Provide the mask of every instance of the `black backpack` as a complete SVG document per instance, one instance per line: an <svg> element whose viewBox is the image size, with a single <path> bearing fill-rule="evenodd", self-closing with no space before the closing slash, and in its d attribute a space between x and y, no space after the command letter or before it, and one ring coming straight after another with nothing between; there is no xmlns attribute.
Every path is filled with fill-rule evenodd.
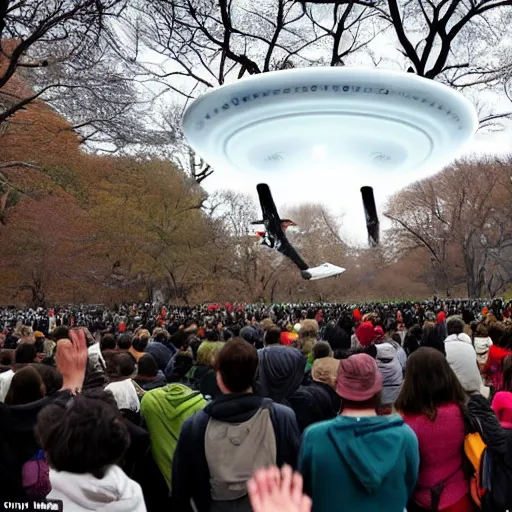
<svg viewBox="0 0 512 512"><path fill-rule="evenodd" d="M489 449L486 450L486 464L489 464L490 472L490 480L487 491L482 499L482 511L487 512L505 512L512 509L512 437L508 437L507 442L507 452L504 454L499 454Z"/></svg>

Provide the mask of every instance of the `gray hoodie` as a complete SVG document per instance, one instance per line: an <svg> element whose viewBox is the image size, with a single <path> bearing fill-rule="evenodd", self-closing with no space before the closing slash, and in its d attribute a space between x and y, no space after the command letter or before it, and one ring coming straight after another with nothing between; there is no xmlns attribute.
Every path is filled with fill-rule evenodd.
<svg viewBox="0 0 512 512"><path fill-rule="evenodd" d="M394 404L399 394L403 380L403 371L395 348L389 343L386 342L376 345L377 351L377 365L381 373L383 380L383 387L381 397L381 405L390 405Z"/></svg>

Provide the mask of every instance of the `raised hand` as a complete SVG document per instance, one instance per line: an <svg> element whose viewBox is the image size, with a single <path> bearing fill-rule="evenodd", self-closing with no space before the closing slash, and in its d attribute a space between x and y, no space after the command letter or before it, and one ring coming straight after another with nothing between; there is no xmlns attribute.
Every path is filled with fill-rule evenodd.
<svg viewBox="0 0 512 512"><path fill-rule="evenodd" d="M248 490L253 512L310 512L312 504L311 499L307 496L303 494L303 485L302 476L298 473L293 473L290 466L284 465L281 471L275 466L257 471L248 483Z"/></svg>
<svg viewBox="0 0 512 512"><path fill-rule="evenodd" d="M63 377L63 384L62 389L68 390L73 394L80 392L83 386L85 375L88 354L85 335L83 329L73 329L69 331L69 339L62 339L57 342L57 346L55 358L57 368L61 373Z"/></svg>

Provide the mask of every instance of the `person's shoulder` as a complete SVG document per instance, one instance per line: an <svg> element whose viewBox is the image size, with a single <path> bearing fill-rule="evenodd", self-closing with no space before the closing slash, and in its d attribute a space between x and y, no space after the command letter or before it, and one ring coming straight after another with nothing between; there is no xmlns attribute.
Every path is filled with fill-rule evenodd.
<svg viewBox="0 0 512 512"><path fill-rule="evenodd" d="M401 424L396 427L401 430L405 439L409 441L413 441L416 445L417 443L417 436L415 432L411 426L407 423L405 421Z"/></svg>
<svg viewBox="0 0 512 512"><path fill-rule="evenodd" d="M293 410L289 407L285 405L274 402L272 402L271 407L272 410L275 415L280 419L295 419L295 414Z"/></svg>
<svg viewBox="0 0 512 512"><path fill-rule="evenodd" d="M338 416L338 417L315 423L307 427L304 432L303 437L304 441L308 440L309 442L313 439L324 439L328 432L335 422L339 422L342 417Z"/></svg>

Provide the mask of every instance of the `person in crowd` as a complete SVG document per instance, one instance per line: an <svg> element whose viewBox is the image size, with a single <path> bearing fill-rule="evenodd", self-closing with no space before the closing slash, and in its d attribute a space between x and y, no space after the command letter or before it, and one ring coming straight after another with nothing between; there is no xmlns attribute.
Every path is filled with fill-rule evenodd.
<svg viewBox="0 0 512 512"><path fill-rule="evenodd" d="M256 386L256 391L258 395L269 398L278 403L291 407L295 412L299 428L301 432L312 423L313 397L302 384L304 379L304 374L306 363L304 355L297 349L292 347L280 346L262 352L258 355L260 361Z"/></svg>
<svg viewBox="0 0 512 512"><path fill-rule="evenodd" d="M60 339L55 356L55 361L57 369L62 376L62 388L52 396L48 396L38 401L23 405L11 406L0 403L0 468L1 498L17 501L25 501L30 498L33 490L44 490L44 471L41 472L43 479L35 482L32 478L34 472L29 471L27 476L23 474L27 464L39 466L38 457L40 446L34 436L34 430L39 412L47 405L56 400L67 400L72 396L82 390L86 371L87 355L86 340L81 330L72 330L68 332L69 339ZM31 345L22 345L28 347Z"/></svg>
<svg viewBox="0 0 512 512"><path fill-rule="evenodd" d="M50 480L52 489L46 498L62 501L63 510L77 511L96 510L111 510L131 512L146 512L141 486L129 478L118 465L128 450L130 443L129 431L117 409L99 394L85 391L68 402L51 404L44 408L39 415L36 427L36 434L50 466Z"/></svg>
<svg viewBox="0 0 512 512"><path fill-rule="evenodd" d="M166 377L167 382L172 383L180 383L185 384L186 380L186 376L193 366L193 358L191 349L177 351L173 358L169 363L164 373Z"/></svg>
<svg viewBox="0 0 512 512"><path fill-rule="evenodd" d="M163 329L159 328L155 328L153 332L153 338L149 342L145 350L148 353L152 355L154 359L157 364L159 370L164 371L166 367L173 355L173 352L163 343L166 343L168 339L168 335L165 334Z"/></svg>
<svg viewBox="0 0 512 512"><path fill-rule="evenodd" d="M306 359L306 364L305 371L310 370L313 362L312 353L313 348L316 343L319 330L318 322L312 319L305 319L302 324L298 334L298 338L294 345L302 352Z"/></svg>
<svg viewBox="0 0 512 512"><path fill-rule="evenodd" d="M415 488L419 464L418 442L413 432L398 415L378 416L379 398L382 388L382 377L375 360L367 354L357 354L341 361L336 383L336 390L342 401L342 408L337 418L310 426L304 434L299 461L299 469L303 475L305 492L312 498L314 510L318 512L339 511L341 502L344 509L362 512L372 512L376 510L385 510L389 512L403 512Z"/></svg>
<svg viewBox="0 0 512 512"><path fill-rule="evenodd" d="M117 347L117 342L115 336L111 334L105 334L105 335L101 337L100 344L100 348L102 353L104 354L107 352L115 351Z"/></svg>
<svg viewBox="0 0 512 512"><path fill-rule="evenodd" d="M18 336L18 344L24 344L26 343L33 344L37 341L35 337L34 332L31 327L23 325L18 328L17 332Z"/></svg>
<svg viewBox="0 0 512 512"><path fill-rule="evenodd" d="M367 320L360 323L356 329L355 334L358 342L358 346L366 347L374 343L378 339L379 335L375 330L375 327L371 321Z"/></svg>
<svg viewBox="0 0 512 512"><path fill-rule="evenodd" d="M487 384L493 388L495 392L500 391L503 380L502 371L502 363L505 357L512 355L512 344L509 343L509 337L505 328L501 322L493 322L488 327L488 334L494 344L489 348L488 359L482 371L482 373L486 379Z"/></svg>
<svg viewBox="0 0 512 512"><path fill-rule="evenodd" d="M43 332L39 331L34 331L33 335L35 340L34 343L38 354L52 355L50 354L46 354L45 351L45 336Z"/></svg>
<svg viewBox="0 0 512 512"><path fill-rule="evenodd" d="M341 359L344 354L348 353L351 348L352 319L344 315L339 320L337 323L331 322L326 326L323 339L329 343L337 359Z"/></svg>
<svg viewBox="0 0 512 512"><path fill-rule="evenodd" d="M475 393L480 393L488 398L490 390L484 386L480 372L477 364L476 353L469 336L464 333L465 325L461 317L453 316L447 320L447 326L448 336L445 341L446 358L451 368L459 380L463 388L468 394Z"/></svg>
<svg viewBox="0 0 512 512"><path fill-rule="evenodd" d="M504 428L511 429L512 427L512 356L507 356L503 359L502 366L502 384L499 391L494 395L492 402L492 407L501 424Z"/></svg>
<svg viewBox="0 0 512 512"><path fill-rule="evenodd" d="M493 345L492 341L488 334L488 330L486 326L481 323L477 323L474 334L473 343L477 357L477 363L480 371L482 371L486 364L488 359L490 347Z"/></svg>
<svg viewBox="0 0 512 512"><path fill-rule="evenodd" d="M136 333L132 341L132 345L128 352L134 357L137 362L143 355L144 355L149 342L150 337L149 330L143 329Z"/></svg>
<svg viewBox="0 0 512 512"><path fill-rule="evenodd" d="M277 346L281 345L281 331L279 327L273 325L268 327L264 335L264 346L265 348Z"/></svg>
<svg viewBox="0 0 512 512"><path fill-rule="evenodd" d="M311 424L336 417L341 407L341 399L335 390L335 384L340 362L332 357L324 357L314 361L311 372L311 382L305 388L308 394L311 398L310 403L311 403L310 418Z"/></svg>
<svg viewBox="0 0 512 512"><path fill-rule="evenodd" d="M276 465L280 467L286 463L295 468L299 443L299 432L294 413L289 408L253 394L252 385L257 372L259 360L256 348L242 339L234 338L224 345L216 360L217 382L223 394L184 422L174 456L172 475L173 503L176 510L185 511L191 510L191 499L197 512L206 512L236 508L241 511L251 510L247 493L247 483L256 468Z"/></svg>
<svg viewBox="0 0 512 512"><path fill-rule="evenodd" d="M445 343L452 341L458 341L470 344L473 344L470 336L465 332L466 326L461 316L455 315L450 317L446 323L448 336L445 340Z"/></svg>
<svg viewBox="0 0 512 512"><path fill-rule="evenodd" d="M324 341L318 341L313 347L312 351L312 355L313 365L316 360L324 358L333 358L333 352L331 347L328 342Z"/></svg>
<svg viewBox="0 0 512 512"><path fill-rule="evenodd" d="M467 399L466 393L446 358L438 351L432 348L422 347L410 356L402 389L397 401L396 406L407 424L413 429L418 439L419 444L421 465L418 480L413 498L407 508L407 512L424 512L434 510L444 511L473 512L473 506L469 493L469 483L463 471L463 447L465 435L464 415L462 409Z"/></svg>
<svg viewBox="0 0 512 512"><path fill-rule="evenodd" d="M433 348L439 351L444 355L446 355L446 351L444 339L441 334L439 329L434 325L428 325L423 327L420 346Z"/></svg>
<svg viewBox="0 0 512 512"><path fill-rule="evenodd" d="M387 318L384 324L383 330L384 334L379 343L387 343L393 346L396 352L398 360L402 369L402 373L404 373L406 365L407 358L407 354L402 346L400 336L396 334L397 325L397 321L393 318Z"/></svg>
<svg viewBox="0 0 512 512"><path fill-rule="evenodd" d="M56 367L45 364L33 364L32 366L40 375L45 387L46 392L46 396L52 396L56 394L61 388L62 390L63 380L62 375Z"/></svg>
<svg viewBox="0 0 512 512"><path fill-rule="evenodd" d="M186 380L185 384L194 390L199 390L205 397L216 397L222 394L217 384L215 370L215 361L218 354L223 346L224 342L217 342L203 341L198 349L197 356L197 361L186 375Z"/></svg>
<svg viewBox="0 0 512 512"><path fill-rule="evenodd" d="M139 359L137 367L137 374L134 379L137 384L142 387L143 390L148 391L167 385L167 382L164 374L158 367L155 360L151 354L147 353Z"/></svg>
<svg viewBox="0 0 512 512"><path fill-rule="evenodd" d="M422 339L423 332L423 328L418 324L414 324L411 328L409 328L405 336L404 341L404 348L408 357L410 355L420 347Z"/></svg>
<svg viewBox="0 0 512 512"><path fill-rule="evenodd" d="M129 351L132 345L132 341L133 335L130 333L125 332L121 334L120 334L117 339L117 350L122 351Z"/></svg>
<svg viewBox="0 0 512 512"><path fill-rule="evenodd" d="M46 388L38 371L34 368L30 366L26 366L18 370L17 370L13 377L8 391L5 398L5 405L20 405L32 403L43 398L46 394Z"/></svg>
<svg viewBox="0 0 512 512"><path fill-rule="evenodd" d="M201 394L181 384L175 383L146 392L141 402L141 412L150 435L153 458L158 466L170 490L171 490L171 472L174 454L183 422L205 406L207 402Z"/></svg>
<svg viewBox="0 0 512 512"><path fill-rule="evenodd" d="M403 379L403 370L398 358L398 356L394 346L387 342L376 344L377 354L376 361L383 380L383 385L381 394L380 405L382 409L390 412L399 394Z"/></svg>
<svg viewBox="0 0 512 512"><path fill-rule="evenodd" d="M0 373L3 373L10 370L11 366L14 362L14 350L10 349L3 349L1 350L0 351Z"/></svg>
<svg viewBox="0 0 512 512"><path fill-rule="evenodd" d="M18 345L14 353L14 363L13 368L0 374L0 402L4 402L16 369L20 368L24 365L35 362L37 358L37 352L33 343L25 343Z"/></svg>
<svg viewBox="0 0 512 512"><path fill-rule="evenodd" d="M136 371L136 362L132 355L128 352L118 352L108 361L107 372L111 382L104 389L110 391L113 395L120 410L125 413L137 423L138 423L136 415L140 410L140 403L138 385L133 381Z"/></svg>
<svg viewBox="0 0 512 512"><path fill-rule="evenodd" d="M252 325L248 325L244 327L240 330L240 336L246 341L253 345L258 349L263 348L263 344L264 332L256 323Z"/></svg>

